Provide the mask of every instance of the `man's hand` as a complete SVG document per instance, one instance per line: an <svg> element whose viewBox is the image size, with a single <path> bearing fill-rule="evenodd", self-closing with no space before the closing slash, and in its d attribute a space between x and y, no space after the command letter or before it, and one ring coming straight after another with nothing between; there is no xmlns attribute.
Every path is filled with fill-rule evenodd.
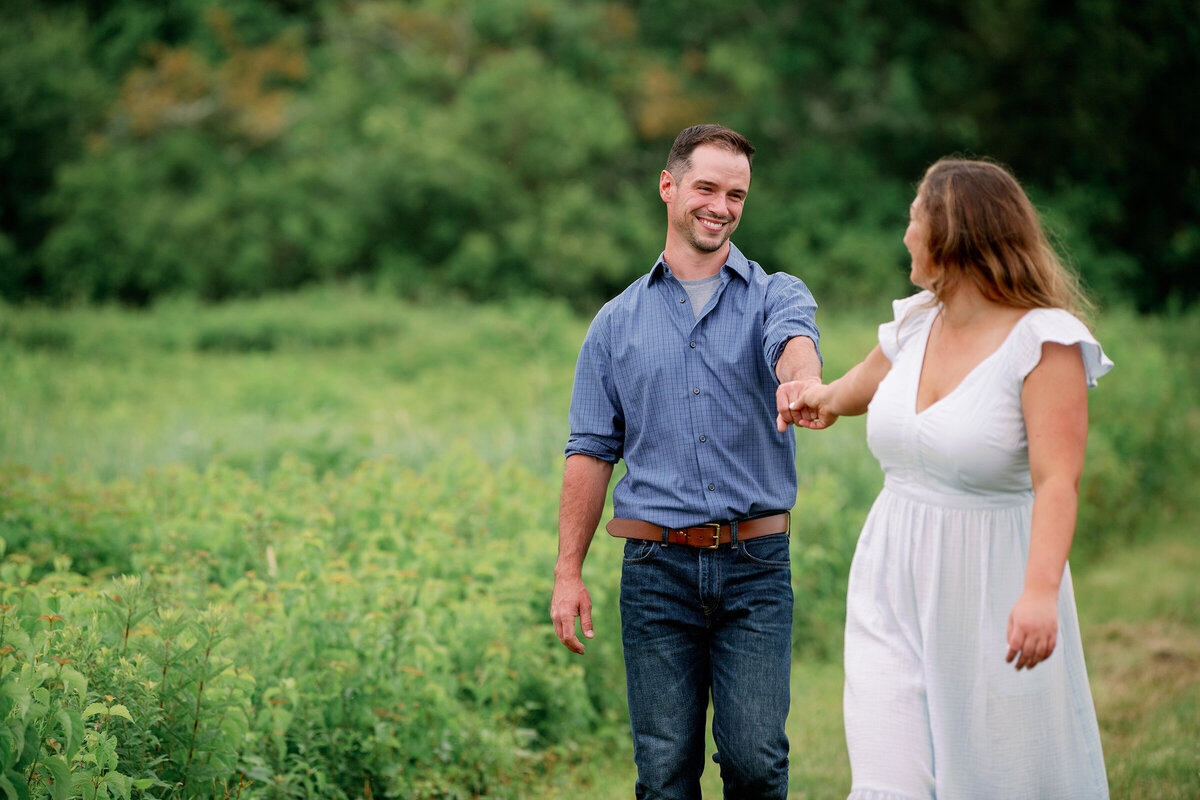
<svg viewBox="0 0 1200 800"><path fill-rule="evenodd" d="M551 606L551 615L557 637L571 651L581 654L586 651L576 634L575 619L580 618L585 638L593 638L591 598L581 578L583 564L603 509L613 464L592 456L576 453L566 458L559 516L559 552L554 571L555 581Z"/></svg>
<svg viewBox="0 0 1200 800"><path fill-rule="evenodd" d="M782 383L777 390L777 412L776 427L779 432L785 432L790 425L816 429L826 428L837 420L837 415L822 407L827 401L822 392L827 388L816 376L805 379Z"/></svg>
<svg viewBox="0 0 1200 800"><path fill-rule="evenodd" d="M557 637L571 651L581 655L585 653L585 647L576 634L576 619L580 619L583 635L589 639L594 637L592 621L592 605L589 594L581 578L577 576L556 578L551 607L551 615Z"/></svg>
<svg viewBox="0 0 1200 800"><path fill-rule="evenodd" d="M1019 670L1023 668L1030 669L1049 657L1055 649L1057 630L1057 591L1034 591L1026 590L1015 605L1010 615L1007 634L1008 650L1006 661L1011 664L1016 659L1015 668Z"/></svg>

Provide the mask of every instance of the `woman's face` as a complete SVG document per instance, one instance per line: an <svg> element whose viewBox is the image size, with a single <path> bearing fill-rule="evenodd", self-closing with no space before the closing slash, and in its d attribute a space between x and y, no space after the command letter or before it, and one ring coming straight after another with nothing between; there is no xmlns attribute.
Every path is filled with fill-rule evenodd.
<svg viewBox="0 0 1200 800"><path fill-rule="evenodd" d="M910 279L913 284L923 289L931 289L935 274L928 247L928 229L922 209L922 199L919 194L911 205L909 213L909 222L903 241L911 256L911 264Z"/></svg>

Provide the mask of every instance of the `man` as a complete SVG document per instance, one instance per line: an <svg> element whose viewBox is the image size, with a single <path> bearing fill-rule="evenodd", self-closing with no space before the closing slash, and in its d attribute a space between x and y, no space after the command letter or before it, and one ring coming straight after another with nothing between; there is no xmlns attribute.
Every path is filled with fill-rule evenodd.
<svg viewBox="0 0 1200 800"><path fill-rule="evenodd" d="M748 194L754 149L742 135L721 126L702 124L679 133L658 186L669 217L665 249L653 269L601 309L589 329L576 366L560 512L560 538L551 613L559 639L570 651L585 653L575 627L579 618L585 638L593 638L590 598L581 576L582 565L601 516L614 463L624 457L627 473L614 489L612 535L626 538L620 597L622 631L639 798L699 798L708 696L713 695L715 741L727 798L786 798L792 605L787 513L797 494L791 403L820 373L814 299L801 281L787 274L768 275L730 243Z"/></svg>

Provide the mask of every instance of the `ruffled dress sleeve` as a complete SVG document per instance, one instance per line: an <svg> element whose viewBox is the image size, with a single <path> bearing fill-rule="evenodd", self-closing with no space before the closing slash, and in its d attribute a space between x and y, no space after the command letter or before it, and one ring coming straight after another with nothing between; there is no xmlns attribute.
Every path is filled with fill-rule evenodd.
<svg viewBox="0 0 1200 800"><path fill-rule="evenodd" d="M1050 342L1066 345L1078 344L1083 360L1088 388L1094 388L1100 378L1113 367L1113 363L1102 350L1101 346L1084 324L1065 309L1032 309L1021 321L1012 352L1011 365L1017 378L1023 380L1041 361L1043 343Z"/></svg>
<svg viewBox="0 0 1200 800"><path fill-rule="evenodd" d="M879 346L889 361L894 363L900 351L914 339L923 329L930 316L937 311L938 305L934 295L928 291L923 291L909 297L893 301L894 319L879 326L878 331Z"/></svg>

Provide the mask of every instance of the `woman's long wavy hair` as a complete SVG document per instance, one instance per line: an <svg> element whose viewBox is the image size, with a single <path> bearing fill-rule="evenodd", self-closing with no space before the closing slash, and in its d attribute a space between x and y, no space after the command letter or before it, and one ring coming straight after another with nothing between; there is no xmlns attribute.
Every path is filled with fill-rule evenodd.
<svg viewBox="0 0 1200 800"><path fill-rule="evenodd" d="M925 216L931 262L937 272L932 292L943 302L966 280L971 281L986 298L1004 305L1022 308L1062 308L1086 319L1093 309L1075 274L1064 264L1048 240L1037 213L1018 181L1006 168L987 160L944 158L933 164L926 172L918 188L919 203L915 212Z"/></svg>

